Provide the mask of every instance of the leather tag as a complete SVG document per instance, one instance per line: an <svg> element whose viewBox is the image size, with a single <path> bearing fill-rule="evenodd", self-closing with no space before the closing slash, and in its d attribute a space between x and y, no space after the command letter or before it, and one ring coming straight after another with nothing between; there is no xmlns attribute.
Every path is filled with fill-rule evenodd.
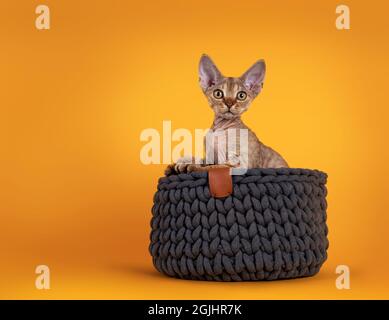
<svg viewBox="0 0 389 320"><path fill-rule="evenodd" d="M213 168L208 171L209 186L211 195L216 198L220 198L229 196L232 192L233 188L232 183L232 177L230 173L230 168L226 167L227 168Z"/></svg>

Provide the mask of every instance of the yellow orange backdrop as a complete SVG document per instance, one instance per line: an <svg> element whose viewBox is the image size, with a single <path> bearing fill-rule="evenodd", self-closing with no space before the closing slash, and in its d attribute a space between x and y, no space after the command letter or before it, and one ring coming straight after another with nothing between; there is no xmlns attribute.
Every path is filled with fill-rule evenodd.
<svg viewBox="0 0 389 320"><path fill-rule="evenodd" d="M277 298L388 298L388 165L387 133L388 115L388 4L384 1L345 1L351 12L351 31L335 29L335 9L342 1L199 0L193 1L128 1L25 0L21 1L1 1L0 36L0 106L1 176L0 197L0 298L195 298L243 298L254 299ZM198 85L197 64L202 53L208 53L226 75L239 76L257 59L264 58L268 64L264 89L244 118L264 143L272 146L286 158L291 166L321 169L329 174L328 217L330 247L328 260L319 274L314 278L266 283L214 283L182 281L162 276L153 269L148 249L150 211L158 177L162 175L164 165L145 166L139 161L140 133L145 128L162 129L162 120L171 120L174 128L208 128L213 115ZM335 286L335 267L341 264L349 265L351 273L351 290L338 290ZM51 11L51 30L35 29L35 9L38 4L47 4ZM41 264L49 265L51 272L51 290L35 289L35 267Z"/></svg>

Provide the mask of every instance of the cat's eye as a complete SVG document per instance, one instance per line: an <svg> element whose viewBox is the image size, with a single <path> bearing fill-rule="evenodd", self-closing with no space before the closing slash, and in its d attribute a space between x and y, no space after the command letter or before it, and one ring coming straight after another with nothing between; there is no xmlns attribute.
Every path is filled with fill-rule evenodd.
<svg viewBox="0 0 389 320"><path fill-rule="evenodd" d="M224 95L222 90L218 89L216 89L215 91L214 89L213 95L216 99L220 99L223 98Z"/></svg>
<svg viewBox="0 0 389 320"><path fill-rule="evenodd" d="M239 91L237 94L237 99L241 101L245 100L247 96L246 92L242 91Z"/></svg>

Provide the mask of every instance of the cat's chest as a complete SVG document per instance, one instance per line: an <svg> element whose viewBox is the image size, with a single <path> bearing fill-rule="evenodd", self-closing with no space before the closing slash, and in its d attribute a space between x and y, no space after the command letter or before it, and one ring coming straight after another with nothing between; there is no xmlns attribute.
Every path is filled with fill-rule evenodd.
<svg viewBox="0 0 389 320"><path fill-rule="evenodd" d="M228 162L235 162L240 153L241 149L241 144L248 141L247 137L248 133L246 129L232 128L227 129L219 129L215 131L212 130L207 134L205 142L206 152L206 159L208 163L222 164Z"/></svg>

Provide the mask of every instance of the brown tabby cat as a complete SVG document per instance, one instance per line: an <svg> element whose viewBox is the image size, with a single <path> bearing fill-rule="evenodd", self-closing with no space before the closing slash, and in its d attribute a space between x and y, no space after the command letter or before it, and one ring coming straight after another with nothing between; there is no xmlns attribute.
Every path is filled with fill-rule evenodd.
<svg viewBox="0 0 389 320"><path fill-rule="evenodd" d="M212 61L207 55L203 55L200 60L199 69L200 85L211 107L214 111L215 115L214 121L211 129L215 132L223 132L229 129L235 129L238 131L244 128L248 133L248 163L234 162L219 152L226 149L226 141L222 144L213 144L207 151L207 157L209 152L217 155L214 160L215 165L207 165L204 160L196 160L191 157L185 157L178 160L175 164L169 165L165 174L181 173L195 171L206 171L213 167L228 166L233 167L256 168L273 168L288 167L287 163L276 151L260 142L254 132L249 129L241 120L241 116L248 108L251 103L260 92L262 88L265 75L265 64L264 60L259 60L239 78L224 77L220 72ZM239 139L237 139L237 153L234 158L239 158Z"/></svg>

